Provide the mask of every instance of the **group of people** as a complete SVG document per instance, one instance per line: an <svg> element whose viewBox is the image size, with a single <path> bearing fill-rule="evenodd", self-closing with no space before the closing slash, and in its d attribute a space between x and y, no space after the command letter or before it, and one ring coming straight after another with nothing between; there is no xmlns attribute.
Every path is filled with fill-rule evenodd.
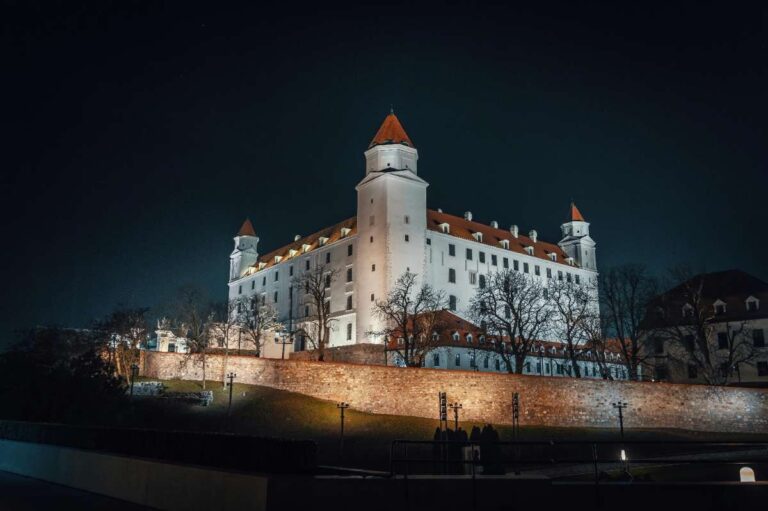
<svg viewBox="0 0 768 511"><path fill-rule="evenodd" d="M433 438L433 456L436 472L467 474L473 473L492 474L505 474L505 467L502 461L501 450L498 431L490 424L486 424L482 429L474 425L470 433L460 427L455 430L448 428L436 428Z"/></svg>

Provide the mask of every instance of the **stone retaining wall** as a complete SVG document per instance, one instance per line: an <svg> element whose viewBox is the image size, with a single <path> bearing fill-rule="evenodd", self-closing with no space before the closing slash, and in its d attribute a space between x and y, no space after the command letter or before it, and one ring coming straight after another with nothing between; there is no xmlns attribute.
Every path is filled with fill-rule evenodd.
<svg viewBox="0 0 768 511"><path fill-rule="evenodd" d="M617 418L611 403L621 400L630 403L625 415L625 426L629 428L675 428L706 431L731 431L768 433L768 391L759 389L725 388L696 385L594 380L396 367L230 356L226 371L235 371L239 382L276 388L334 401L346 401L354 408L365 412L437 418L437 392L446 391L449 402L457 401L463 404L463 418L503 425L511 423L511 402L514 391L520 393L521 425L561 427L616 427ZM143 352L142 374L150 378L199 380L203 376L200 361L191 356L175 353ZM207 379L221 379L224 373L222 356L207 356Z"/></svg>

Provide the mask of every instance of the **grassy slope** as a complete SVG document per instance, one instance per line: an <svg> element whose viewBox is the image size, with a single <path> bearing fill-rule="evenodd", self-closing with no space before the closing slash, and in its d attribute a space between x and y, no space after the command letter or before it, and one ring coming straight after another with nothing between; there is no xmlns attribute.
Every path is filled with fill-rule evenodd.
<svg viewBox="0 0 768 511"><path fill-rule="evenodd" d="M326 464L338 463L339 412L334 402L317 399L300 394L263 387L234 383L230 424L226 425L228 394L219 382L210 381L206 387L214 392L214 403L208 407L144 398L136 400L136 407L132 425L164 429L223 431L250 435L314 440L318 443L320 462ZM348 409L346 413L345 428L345 465L382 469L386 469L391 441L396 439L431 440L439 421L413 417L370 414ZM618 429L533 428L523 427L520 432L523 440L618 440ZM727 439L731 441L756 437L749 435L702 433L676 430L627 430L627 440ZM164 382L171 391L201 391L201 382L172 380ZM510 440L512 436L510 427L499 426L500 440ZM461 427L469 431L475 423L462 422Z"/></svg>

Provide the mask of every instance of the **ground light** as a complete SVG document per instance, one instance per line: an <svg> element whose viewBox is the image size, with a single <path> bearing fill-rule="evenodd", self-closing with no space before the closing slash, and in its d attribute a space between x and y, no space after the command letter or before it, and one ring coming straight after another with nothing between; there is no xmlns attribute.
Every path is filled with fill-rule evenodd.
<svg viewBox="0 0 768 511"><path fill-rule="evenodd" d="M739 472L740 476L740 482L744 483L747 482L756 482L754 470L749 467L742 467Z"/></svg>

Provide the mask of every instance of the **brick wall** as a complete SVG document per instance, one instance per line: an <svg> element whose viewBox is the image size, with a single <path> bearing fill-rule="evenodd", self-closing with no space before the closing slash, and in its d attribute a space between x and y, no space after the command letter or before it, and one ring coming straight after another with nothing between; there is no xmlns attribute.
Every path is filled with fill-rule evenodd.
<svg viewBox="0 0 768 511"><path fill-rule="evenodd" d="M330 362L334 362L377 365L385 365L384 354L384 346L380 344L361 343L351 345L328 348L325 351L325 361ZM316 361L318 355L316 350L309 350L290 353L290 358L293 360ZM391 364L392 357L390 352L388 356Z"/></svg>
<svg viewBox="0 0 768 511"><path fill-rule="evenodd" d="M611 403L620 400L630 403L625 415L625 425L629 428L677 428L706 431L735 431L768 433L768 391L759 389L719 388L696 385L632 382L616 382L461 371L454 371L291 360L276 360L248 357L230 356L226 370L236 372L239 382L266 386L301 393L322 399L349 402L353 408L367 412L437 418L437 392L446 391L449 400L463 403L463 418L499 424L510 424L512 394L519 391L521 406L520 424L525 425L588 427L615 427L617 419ZM142 374L152 378L201 380L201 365L194 358L176 353L143 352ZM222 356L208 356L207 378L220 380L224 372Z"/></svg>

